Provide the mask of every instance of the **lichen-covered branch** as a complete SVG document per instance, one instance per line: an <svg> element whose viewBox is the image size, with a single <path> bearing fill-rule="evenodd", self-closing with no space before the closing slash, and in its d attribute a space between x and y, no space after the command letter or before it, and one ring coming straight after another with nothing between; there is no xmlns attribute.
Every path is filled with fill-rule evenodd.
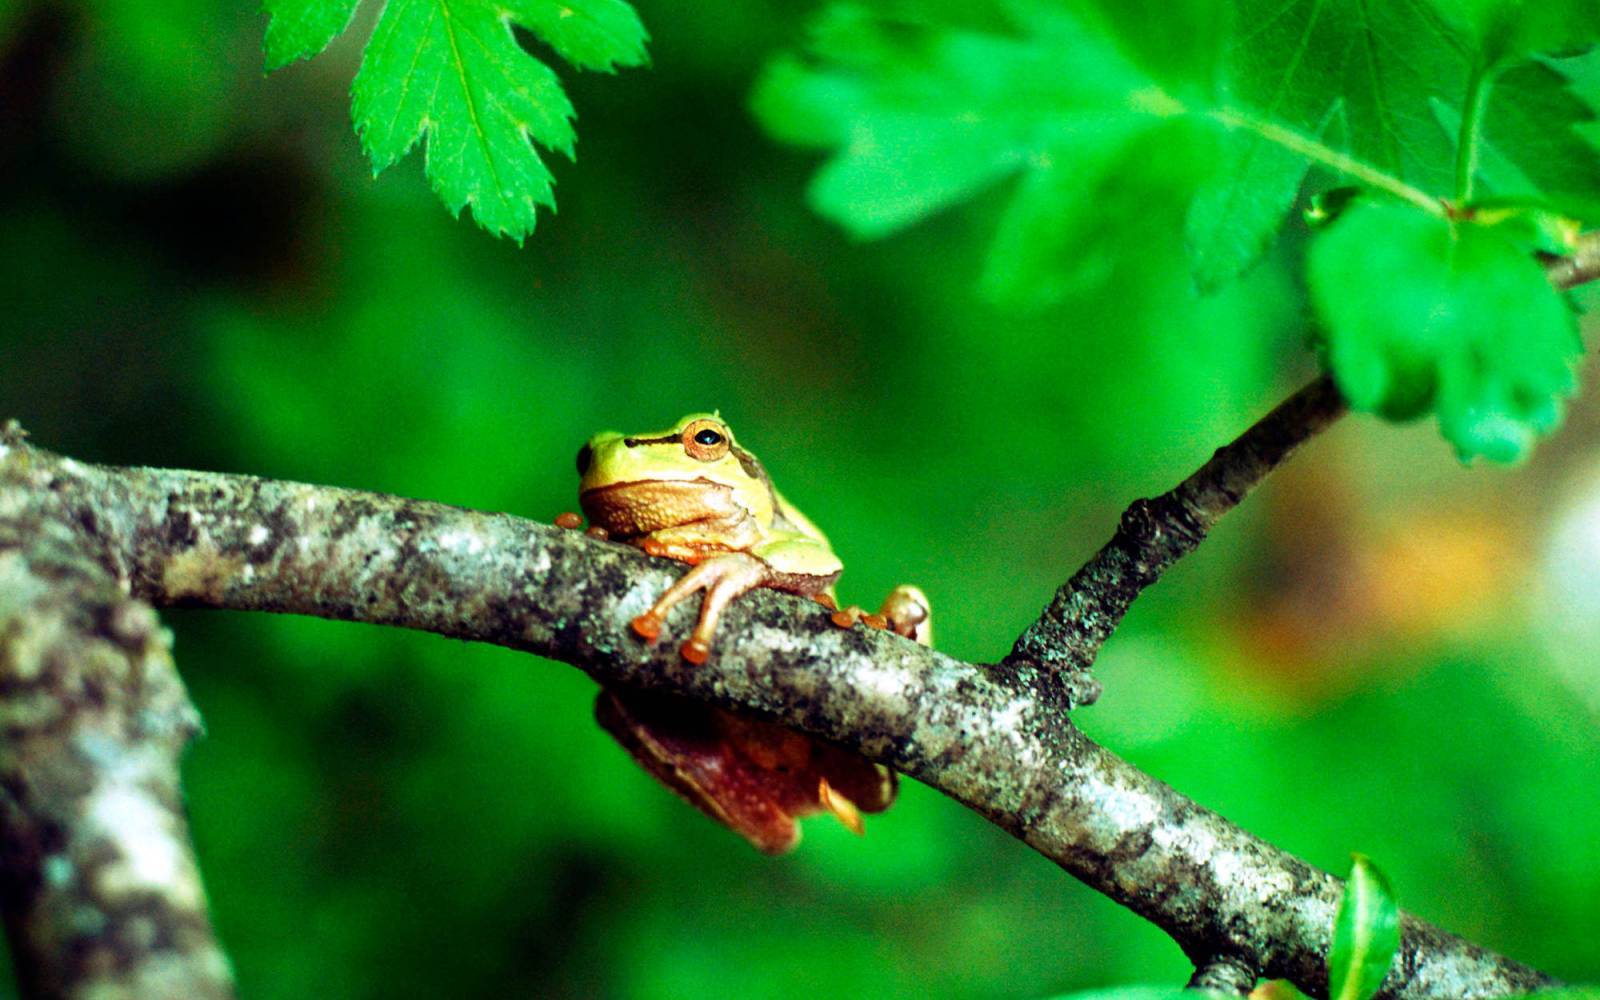
<svg viewBox="0 0 1600 1000"><path fill-rule="evenodd" d="M37 461L11 428L0 442L0 908L21 988L28 997L215 998L232 995L231 973L213 934L183 815L177 760L199 723L171 660L168 638L148 604L129 597L109 568L113 564L92 507L53 492L60 465L53 459Z"/></svg>
<svg viewBox="0 0 1600 1000"><path fill-rule="evenodd" d="M684 663L669 645L646 646L627 627L681 571L679 564L646 558L634 549L517 518L374 494L220 474L86 466L33 449L12 438L10 458L39 470L67 513L91 528L135 596L157 603L290 612L407 627L517 648L577 665L601 681L661 690L778 721L837 742L934 786L1016 835L1083 881L1163 927L1201 968L1219 960L1292 981L1315 996L1326 992L1324 961L1341 882L1239 829L1089 740L1070 723L1049 672L1024 664L1006 672L957 660L882 632L838 629L817 604L769 591L751 593L728 609L715 657L698 668ZM1547 977L1408 917L1398 960L1383 994L1392 997L1487 997L1546 983ZM681 606L668 617L671 630L685 631L695 609Z"/></svg>
<svg viewBox="0 0 1600 1000"><path fill-rule="evenodd" d="M1123 513L1116 535L1059 589L1040 616L1019 638L1005 662L1010 666L1028 665L1054 671L1065 698L1074 706L1094 703L1102 689L1089 671L1102 646L1120 623L1136 598L1178 560L1196 548L1212 527L1304 443L1319 434L1348 411L1331 377L1323 375L1304 387L1231 442L1176 488L1155 498L1138 500ZM1552 286L1565 290L1600 278L1600 231L1581 234L1570 256L1547 256L1540 258Z"/></svg>
<svg viewBox="0 0 1600 1000"><path fill-rule="evenodd" d="M1059 589L1048 607L1019 638L1006 662L1011 665L1026 663L1059 672L1073 705L1093 703L1100 689L1088 672L1102 645L1120 623L1133 601L1174 563L1195 549L1215 524L1298 447L1343 415L1347 407L1330 378L1323 375L1299 391L1229 444L1218 450L1208 462L1174 489L1153 499L1138 500L1123 513L1116 535Z"/></svg>

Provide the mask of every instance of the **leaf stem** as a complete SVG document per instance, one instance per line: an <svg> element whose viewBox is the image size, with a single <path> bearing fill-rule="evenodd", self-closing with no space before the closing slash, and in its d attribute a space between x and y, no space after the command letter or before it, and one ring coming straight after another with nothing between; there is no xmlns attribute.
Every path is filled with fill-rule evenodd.
<svg viewBox="0 0 1600 1000"><path fill-rule="evenodd" d="M1475 175L1478 169L1480 132L1492 78L1481 63L1475 63L1469 79L1464 106L1459 128L1455 169L1455 188L1457 205L1464 204L1471 200Z"/></svg>
<svg viewBox="0 0 1600 1000"><path fill-rule="evenodd" d="M1313 162L1345 174L1368 186L1384 191L1436 215L1446 215L1445 209L1438 199L1390 174L1339 151L1318 140L1272 122L1259 119L1235 109L1223 107L1205 112L1208 116L1229 128L1244 128Z"/></svg>

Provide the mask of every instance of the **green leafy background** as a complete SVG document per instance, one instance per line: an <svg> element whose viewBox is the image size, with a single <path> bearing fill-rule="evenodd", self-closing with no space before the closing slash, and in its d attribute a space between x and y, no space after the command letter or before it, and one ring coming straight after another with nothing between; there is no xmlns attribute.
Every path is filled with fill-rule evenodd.
<svg viewBox="0 0 1600 1000"><path fill-rule="evenodd" d="M374 177L350 124L349 90L377 11L367 10L320 56L262 76L263 15L212 0L0 5L0 400L44 445L85 459L237 471L396 492L547 519L574 506L573 451L596 428L654 427L688 410L719 407L846 559L842 596L868 604L900 580L920 582L936 604L941 645L959 657L996 659L1133 498L1165 489L1318 368L1308 343L1305 248L1361 221L1354 213L1314 236L1291 214L1302 161L1249 160L1277 185L1225 191L1236 132L1167 112L1243 104L1203 72L1232 50L1206 5L1107 4L1105 14L1035 12L1020 34L1012 13L970 4L918 5L949 37L896 21L877 40L851 9L821 16L808 4L640 5L652 69L587 73L524 37L578 110L578 164L550 158L560 206L519 249L443 212L415 156ZM425 636L291 618L173 611L179 664L209 727L185 763L190 812L220 931L248 997L851 995L1038 996L1131 982L1183 982L1189 969L1172 943L979 819L913 782L863 840L814 822L795 856L764 859L660 790L591 724L592 683L568 667ZM1580 397L1563 430L1519 466L1463 469L1431 428L1353 417L1307 449L1140 603L1101 659L1107 694L1080 722L1120 753L1260 834L1334 872L1358 849L1379 861L1406 908L1571 980L1600 979L1593 935L1600 916L1599 616L1600 407ZM1481 149L1482 183L1532 172L1515 120ZM829 160L772 140L826 146L897 134L932 144L921 159L859 144ZM1289 123L1335 145L1346 118L1307 98ZM1197 231L1251 219L1221 256L1195 257ZM1059 92L1058 60L1077 60L1088 86ZM1561 67L1592 100L1600 76L1570 60ZM1003 113L1004 128L974 129L970 104ZM1461 103L1441 97L1429 120L1460 123ZM1583 180L1531 190L1583 201ZM1102 42L1143 23L1138 51ZM1108 113L1132 79L1144 105ZM866 91L848 66L889 66ZM883 132L846 131L857 109ZM1526 368L1550 392L1547 358ZM1319 165L1313 187L1343 181Z"/></svg>

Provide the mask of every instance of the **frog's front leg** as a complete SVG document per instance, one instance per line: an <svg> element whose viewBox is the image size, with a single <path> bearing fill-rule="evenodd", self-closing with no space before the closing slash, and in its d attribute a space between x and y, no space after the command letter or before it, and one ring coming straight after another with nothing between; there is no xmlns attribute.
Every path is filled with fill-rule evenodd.
<svg viewBox="0 0 1600 1000"><path fill-rule="evenodd" d="M720 615L729 603L740 595L769 581L773 571L763 560L744 552L728 552L718 554L695 565L679 580L664 592L650 609L632 620L631 626L638 635L652 642L658 639L664 617L673 606L699 590L706 592L695 628L680 648L681 656L690 663L701 664L707 659Z"/></svg>
<svg viewBox="0 0 1600 1000"><path fill-rule="evenodd" d="M659 598L649 610L632 621L633 631L653 642L659 635L663 619L672 606L699 590L706 591L699 618L690 638L679 648L684 660L700 665L708 658L720 615L730 602L748 590L763 586L808 596L824 593L838 577L842 565L827 547L810 538L785 533L747 552L719 552L706 558L703 552L695 555L701 561Z"/></svg>

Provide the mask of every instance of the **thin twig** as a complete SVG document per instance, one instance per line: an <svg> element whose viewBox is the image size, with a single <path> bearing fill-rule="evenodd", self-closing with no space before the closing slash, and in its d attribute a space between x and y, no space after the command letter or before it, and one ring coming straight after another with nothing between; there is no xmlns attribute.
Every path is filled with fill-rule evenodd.
<svg viewBox="0 0 1600 1000"><path fill-rule="evenodd" d="M1005 662L1012 667L1028 663L1061 673L1073 704L1091 704L1100 688L1087 673L1103 644L1120 623L1134 600L1175 562L1195 549L1215 524L1299 446L1346 413L1346 406L1330 378L1324 375L1297 392L1233 442L1218 450L1208 462L1174 489L1155 498L1137 501L1123 513L1118 531L1104 547L1060 588L1049 605L1021 636Z"/></svg>
<svg viewBox="0 0 1600 1000"><path fill-rule="evenodd" d="M1570 255L1544 257L1543 262L1552 284L1559 288L1568 289L1600 279L1600 230L1583 233L1578 237Z"/></svg>
<svg viewBox="0 0 1600 1000"><path fill-rule="evenodd" d="M1037 666L1055 672L1065 697L1073 706L1093 703L1101 688L1089 671L1102 646L1119 625L1136 598L1176 562L1199 546L1211 528L1299 447L1341 418L1348 410L1332 379L1325 374L1308 384L1222 449L1178 487L1153 499L1139 499L1125 511L1115 536L1062 586L1038 618L1023 633L1004 662L1008 667ZM1545 258L1542 263L1553 286L1564 290L1600 278L1600 235L1600 231L1580 235L1572 256Z"/></svg>

